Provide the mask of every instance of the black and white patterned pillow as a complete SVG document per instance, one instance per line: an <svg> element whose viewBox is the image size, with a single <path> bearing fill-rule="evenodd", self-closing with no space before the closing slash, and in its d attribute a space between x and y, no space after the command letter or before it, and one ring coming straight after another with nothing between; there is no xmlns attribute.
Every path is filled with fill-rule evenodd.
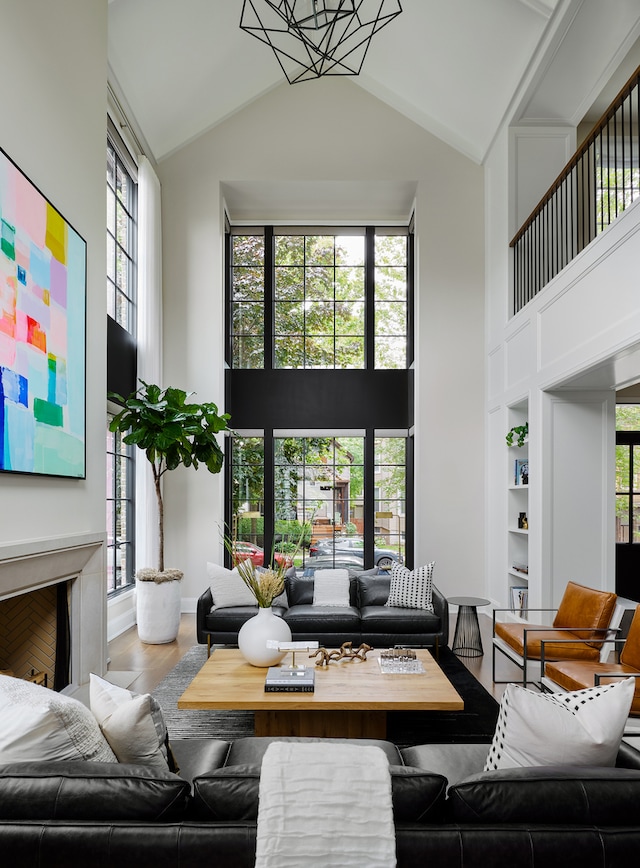
<svg viewBox="0 0 640 868"><path fill-rule="evenodd" d="M435 561L424 566L411 570L404 566L395 563L392 568L390 591L386 606L427 610L433 612L432 593L433 570Z"/></svg>
<svg viewBox="0 0 640 868"><path fill-rule="evenodd" d="M609 766L614 765L634 694L635 679L629 678L618 682L566 693L538 693L511 683L507 685L501 701L495 733L484 767L485 772L505 768L556 765Z"/></svg>

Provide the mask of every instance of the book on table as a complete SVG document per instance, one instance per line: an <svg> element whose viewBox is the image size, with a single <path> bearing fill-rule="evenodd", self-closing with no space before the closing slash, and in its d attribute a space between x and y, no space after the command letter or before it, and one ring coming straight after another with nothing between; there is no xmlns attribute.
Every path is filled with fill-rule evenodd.
<svg viewBox="0 0 640 868"><path fill-rule="evenodd" d="M314 692L315 670L310 667L269 667L265 681L265 692Z"/></svg>

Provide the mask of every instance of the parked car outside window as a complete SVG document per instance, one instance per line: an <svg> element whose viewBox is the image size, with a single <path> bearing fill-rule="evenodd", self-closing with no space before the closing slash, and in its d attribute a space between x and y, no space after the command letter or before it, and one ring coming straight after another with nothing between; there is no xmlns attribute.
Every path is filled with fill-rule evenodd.
<svg viewBox="0 0 640 868"><path fill-rule="evenodd" d="M261 567L265 565L265 557L264 550L255 544L244 541L235 541L233 544L233 559L235 564L243 560L250 559L255 566ZM287 568L293 565L293 559L288 555L276 551L273 556L276 563Z"/></svg>
<svg viewBox="0 0 640 868"><path fill-rule="evenodd" d="M335 537L331 539L323 540L311 544L309 551L311 557L334 555L338 561L338 555L350 555L359 559L364 566L364 542L362 537ZM379 568L389 568L395 563L402 563L402 556L396 551L375 547L374 552L374 565Z"/></svg>

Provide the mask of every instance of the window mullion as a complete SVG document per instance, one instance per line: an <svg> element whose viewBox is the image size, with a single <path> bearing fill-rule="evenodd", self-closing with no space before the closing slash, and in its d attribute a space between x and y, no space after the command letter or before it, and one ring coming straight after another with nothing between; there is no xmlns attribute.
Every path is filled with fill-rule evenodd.
<svg viewBox="0 0 640 868"><path fill-rule="evenodd" d="M264 241L264 368L271 371L275 365L274 337L275 329L275 240L273 227L269 226L265 228Z"/></svg>
<svg viewBox="0 0 640 868"><path fill-rule="evenodd" d="M373 564L374 558L375 538L375 433L373 428L368 428L365 433L364 450L364 565Z"/></svg>
<svg viewBox="0 0 640 868"><path fill-rule="evenodd" d="M365 369L370 370L375 368L375 228L370 226L365 229Z"/></svg>
<svg viewBox="0 0 640 868"><path fill-rule="evenodd" d="M264 430L264 489L263 512L263 537L262 546L264 550L264 565L269 564L275 537L275 445L273 429Z"/></svg>

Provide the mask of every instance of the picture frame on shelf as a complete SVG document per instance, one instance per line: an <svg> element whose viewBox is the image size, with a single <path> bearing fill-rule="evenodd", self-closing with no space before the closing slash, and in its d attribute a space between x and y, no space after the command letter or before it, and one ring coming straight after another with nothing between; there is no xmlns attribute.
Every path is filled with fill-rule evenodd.
<svg viewBox="0 0 640 868"><path fill-rule="evenodd" d="M527 486L529 481L528 470L528 459L516 459L514 467L514 484L517 486Z"/></svg>
<svg viewBox="0 0 640 868"><path fill-rule="evenodd" d="M520 614L528 608L528 588L525 586L511 586L511 593L512 609L516 614Z"/></svg>

